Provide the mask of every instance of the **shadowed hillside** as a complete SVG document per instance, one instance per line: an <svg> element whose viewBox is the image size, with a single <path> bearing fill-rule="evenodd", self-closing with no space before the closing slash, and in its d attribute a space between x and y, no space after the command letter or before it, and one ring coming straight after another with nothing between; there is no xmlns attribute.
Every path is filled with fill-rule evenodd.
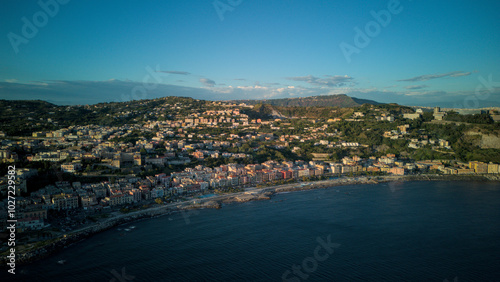
<svg viewBox="0 0 500 282"><path fill-rule="evenodd" d="M241 100L233 101L239 103L244 103L252 105L261 104L267 104L275 106L284 107L341 107L339 108L357 107L366 104L379 105L380 103L370 100L361 99L355 98L350 97L344 94L338 94L340 95L317 96L308 97L292 98L277 99L263 100Z"/></svg>

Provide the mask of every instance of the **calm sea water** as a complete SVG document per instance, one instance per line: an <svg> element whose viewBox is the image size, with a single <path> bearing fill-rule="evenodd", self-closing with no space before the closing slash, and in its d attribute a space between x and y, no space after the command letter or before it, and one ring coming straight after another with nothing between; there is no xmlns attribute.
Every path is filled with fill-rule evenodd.
<svg viewBox="0 0 500 282"><path fill-rule="evenodd" d="M441 281L500 281L500 185L496 183L454 182L408 182L398 184L356 185L319 190L295 192L276 195L272 200L229 205L219 210L207 210L167 216L137 222L99 234L42 261L18 269L16 280L35 281L281 281L284 274L292 281ZM330 253L320 244L321 240L332 244ZM64 265L57 264L58 260L67 260ZM137 227L124 232L131 224Z"/></svg>

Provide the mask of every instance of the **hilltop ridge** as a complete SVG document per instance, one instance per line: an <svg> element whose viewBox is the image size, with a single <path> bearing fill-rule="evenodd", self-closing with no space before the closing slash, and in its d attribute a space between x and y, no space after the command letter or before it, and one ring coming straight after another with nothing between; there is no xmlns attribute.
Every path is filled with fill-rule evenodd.
<svg viewBox="0 0 500 282"><path fill-rule="evenodd" d="M339 94L335 95L330 95L314 96L306 97L290 98L272 99L250 100L235 100L231 102L244 103L251 105L262 104L267 104L275 106L288 107L338 107L343 108L354 107L358 107L364 104L378 105L382 104L372 100L360 99L348 96L344 94Z"/></svg>

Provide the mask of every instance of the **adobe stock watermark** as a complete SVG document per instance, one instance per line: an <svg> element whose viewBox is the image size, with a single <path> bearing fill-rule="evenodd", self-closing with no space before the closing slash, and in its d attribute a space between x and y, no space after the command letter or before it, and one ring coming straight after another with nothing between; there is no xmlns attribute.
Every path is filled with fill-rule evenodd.
<svg viewBox="0 0 500 282"><path fill-rule="evenodd" d="M393 15L398 15L403 11L403 7L399 0L389 0L387 5L387 9L380 10L379 12L375 12L373 9L370 13L374 20L370 21L366 23L363 30L357 26L354 28L355 34L353 40L354 46L344 41L339 44L339 46L347 62L351 63L352 59L351 58L352 55L361 53L361 50L365 48L370 44L372 39L376 37L381 33L382 29L387 27L391 23Z"/></svg>
<svg viewBox="0 0 500 282"><path fill-rule="evenodd" d="M8 32L7 37L15 53L18 54L19 52L19 46L22 44L28 44L30 39L32 39L38 34L39 30L47 25L49 21L49 17L53 18L59 13L60 9L60 5L66 5L70 0L40 0L37 2L41 9L33 14L31 20L26 17L22 17L21 20L23 24L20 35L13 32Z"/></svg>
<svg viewBox="0 0 500 282"><path fill-rule="evenodd" d="M146 99L148 92L153 90L157 88L162 81L162 78L170 75L161 71L159 65L157 65L155 70L148 66L145 69L147 73L142 80L142 85L139 85L132 88L130 94L121 94L121 101L123 102L133 100L139 100Z"/></svg>
<svg viewBox="0 0 500 282"><path fill-rule="evenodd" d="M399 179L398 180L392 181L389 182L388 185L392 193L397 192L395 191L400 190L404 188L404 181L403 181Z"/></svg>
<svg viewBox="0 0 500 282"><path fill-rule="evenodd" d="M109 280L111 282L122 282L131 281L135 279L135 276L128 275L126 272L126 270L124 266L121 270L121 273L120 273L114 269L111 272L111 274L115 277Z"/></svg>
<svg viewBox="0 0 500 282"><path fill-rule="evenodd" d="M290 268L293 270L286 270L282 275L282 281L291 282L299 282L302 280L306 280L309 278L310 274L316 271L318 267L318 263L327 260L334 251L334 249L339 247L342 245L335 243L331 243L331 235L328 235L325 242L322 238L318 237L317 236L316 240L318 244L313 252L313 256L307 257L303 260L301 265L294 265Z"/></svg>
<svg viewBox="0 0 500 282"><path fill-rule="evenodd" d="M191 223L190 217L193 215L198 215L201 213L197 210L195 209L191 209L187 211L189 212L184 211L186 210L181 210L181 213L184 220L187 226L188 225Z"/></svg>
<svg viewBox="0 0 500 282"><path fill-rule="evenodd" d="M221 0L216 0L212 3L213 5L215 10L221 22L222 21L224 20L224 15L226 12L230 12L234 11L235 8L243 3L243 0L225 0L227 3Z"/></svg>
<svg viewBox="0 0 500 282"><path fill-rule="evenodd" d="M481 76L478 77L479 82L475 89L474 95L469 96L464 99L463 104L454 104L453 108L479 108L480 104L479 102L480 100L484 101L488 99L492 93L494 93L496 87L500 87L500 82L494 82L491 74L490 73L487 80Z"/></svg>

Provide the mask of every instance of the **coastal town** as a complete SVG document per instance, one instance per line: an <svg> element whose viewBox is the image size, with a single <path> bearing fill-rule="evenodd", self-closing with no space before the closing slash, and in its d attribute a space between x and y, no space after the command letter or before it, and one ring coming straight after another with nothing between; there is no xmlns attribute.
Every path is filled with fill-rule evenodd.
<svg viewBox="0 0 500 282"><path fill-rule="evenodd" d="M0 93L0 281L110 281L284 281L500 281L500 38L498 34L500 2L448 1L246 1L240 0L168 1L94 1L40 0L32 1L2 1Z"/></svg>
<svg viewBox="0 0 500 282"><path fill-rule="evenodd" d="M124 104L111 113L108 106L104 104L81 106L75 108L102 114L108 120L117 121L126 120L120 125L78 124L67 126L55 118L56 112L45 114L42 119L34 114L25 116L27 123L54 129L50 130L37 130L23 136L0 131L0 157L3 165L15 166L16 176L15 187L16 227L19 243L32 243L54 238L96 223L109 216L166 205L204 198L271 186L342 178L416 175L429 174L491 176L498 177L500 170L498 162L471 159L463 161L457 157L461 140L446 140L446 133L430 130L435 127L460 126L470 136L480 137L479 149L498 149L498 137L494 132L485 134L472 123L446 120L447 112L437 108L432 109L392 107L369 105L357 108L333 110L333 116L310 118L286 117L275 109L266 112L257 106L243 103L164 98L140 101L142 109ZM7 175L0 179L2 231L6 231L9 180ZM498 127L499 114L493 111L480 111L476 114L489 119L488 127ZM430 127L417 126L414 122L426 122ZM59 111L70 111L69 107L60 107ZM450 116L461 115L451 111Z"/></svg>

